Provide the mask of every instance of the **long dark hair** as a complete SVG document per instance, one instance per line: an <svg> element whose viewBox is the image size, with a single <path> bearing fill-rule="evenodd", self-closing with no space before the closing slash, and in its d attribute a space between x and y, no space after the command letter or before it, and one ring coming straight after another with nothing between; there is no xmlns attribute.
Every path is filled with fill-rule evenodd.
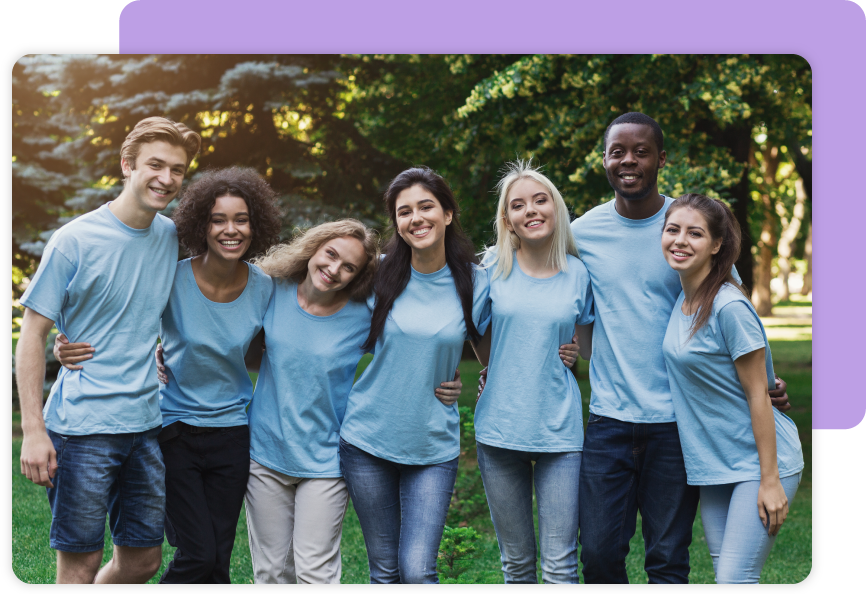
<svg viewBox="0 0 866 594"><path fill-rule="evenodd" d="M719 290L727 282L736 287L748 298L748 294L743 286L733 278L732 269L740 254L741 246L741 229L732 212L722 201L698 194L683 194L673 202L665 214L664 229L671 213L680 208L689 208L701 213L707 224L707 231L713 241L721 239L721 245L718 252L711 256L711 269L708 275L700 284L692 301L697 305L697 311L691 326L689 340L707 323L711 313L714 300Z"/></svg>
<svg viewBox="0 0 866 594"><path fill-rule="evenodd" d="M447 264L450 269L462 307L466 329L472 340L478 341L481 337L472 320L473 290L473 265L478 263L473 244L463 231L459 222L459 207L447 182L439 175L427 167L414 167L399 174L392 180L384 195L385 206L390 220L389 231L392 235L382 250L385 255L377 272L374 284L376 303L372 316L370 333L362 349L371 350L375 345L384 328L386 320L396 299L405 289L411 276L411 247L397 234L396 205L397 198L401 192L414 186L420 186L435 196L444 210L452 212L452 222L446 227L444 240Z"/></svg>

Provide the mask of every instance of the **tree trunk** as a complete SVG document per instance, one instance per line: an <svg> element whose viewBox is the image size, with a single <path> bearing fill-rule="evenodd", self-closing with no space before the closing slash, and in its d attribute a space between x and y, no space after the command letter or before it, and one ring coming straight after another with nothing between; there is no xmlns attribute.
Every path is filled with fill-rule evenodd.
<svg viewBox="0 0 866 594"><path fill-rule="evenodd" d="M752 287L751 299L759 316L770 316L772 312L772 303L770 285L772 278L772 261L777 245L776 223L772 201L767 188L776 186L776 175L780 161L778 147L772 147L762 152L763 159L762 172L764 191L761 196L760 207L762 214L762 228L760 237L757 243L758 250L754 270L754 283Z"/></svg>
<svg viewBox="0 0 866 594"><path fill-rule="evenodd" d="M734 186L730 188L730 195L734 213L742 231L741 252L736 267L745 287L749 289L753 287L753 255L751 251L752 243L749 220L749 213L751 201L749 175L752 140L750 127L744 126L739 128L726 130L724 134L725 143L731 151L734 158L744 166L739 182Z"/></svg>
<svg viewBox="0 0 866 594"><path fill-rule="evenodd" d="M807 228L807 236L805 244L804 257L806 261L806 271L804 275L802 288L800 293L805 296L812 292L812 222L810 220Z"/></svg>
<svg viewBox="0 0 866 594"><path fill-rule="evenodd" d="M796 200L789 219L786 210L781 202L776 202L776 210L780 217L782 226L782 232L778 243L779 269L782 285L780 300L785 301L790 299L790 292L788 284L791 268L791 256L793 242L798 234L804 217L806 196L803 180L799 178L795 181Z"/></svg>
<svg viewBox="0 0 866 594"><path fill-rule="evenodd" d="M772 260L777 241L772 205L769 195L765 193L761 197L761 202L763 214L762 231L757 245L758 251L755 266L754 282L751 299L759 316L772 316L772 303L770 285L772 278Z"/></svg>

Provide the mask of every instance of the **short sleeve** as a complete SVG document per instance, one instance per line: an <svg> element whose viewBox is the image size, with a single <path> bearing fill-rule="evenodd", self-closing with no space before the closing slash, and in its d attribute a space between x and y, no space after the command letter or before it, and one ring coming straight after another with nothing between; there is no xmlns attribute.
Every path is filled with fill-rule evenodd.
<svg viewBox="0 0 866 594"><path fill-rule="evenodd" d="M56 248L49 246L45 251L37 271L21 299L21 304L30 309L56 322L60 320L61 310L67 299L67 290L75 275L77 268Z"/></svg>
<svg viewBox="0 0 866 594"><path fill-rule="evenodd" d="M488 268L475 267L473 273L474 280L473 299L473 309L472 311L473 321L479 334L483 335L486 331L492 317L492 310L490 296L490 285L489 281L490 269Z"/></svg>
<svg viewBox="0 0 866 594"><path fill-rule="evenodd" d="M767 347L762 326L756 314L743 301L732 301L721 308L717 315L719 325L725 344L732 359L735 360L744 355L759 349Z"/></svg>
<svg viewBox="0 0 866 594"><path fill-rule="evenodd" d="M594 322L594 301L589 273L581 274L580 290L581 300L582 306L575 324L582 326L588 325Z"/></svg>

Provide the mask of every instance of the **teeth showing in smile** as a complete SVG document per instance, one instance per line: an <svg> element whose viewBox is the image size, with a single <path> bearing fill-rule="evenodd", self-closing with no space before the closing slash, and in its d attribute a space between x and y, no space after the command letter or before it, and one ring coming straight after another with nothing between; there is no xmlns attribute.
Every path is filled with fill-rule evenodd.
<svg viewBox="0 0 866 594"><path fill-rule="evenodd" d="M419 229L412 232L413 235L417 237L422 237L426 235L430 230L429 228L425 228L423 229Z"/></svg>
<svg viewBox="0 0 866 594"><path fill-rule="evenodd" d="M624 175L622 176L621 176L623 180L629 181L637 179L637 176L633 175Z"/></svg>
<svg viewBox="0 0 866 594"><path fill-rule="evenodd" d="M150 188L151 190L160 195L165 196L169 194L169 191L167 190L155 188Z"/></svg>
<svg viewBox="0 0 866 594"><path fill-rule="evenodd" d="M323 270L319 270L321 276L325 282L330 284L335 282L330 275Z"/></svg>
<svg viewBox="0 0 866 594"><path fill-rule="evenodd" d="M536 227L542 224L542 221L532 221L526 225L526 227L531 228Z"/></svg>
<svg viewBox="0 0 866 594"><path fill-rule="evenodd" d="M686 253L678 251L672 251L673 255L681 257L686 257L690 255Z"/></svg>
<svg viewBox="0 0 866 594"><path fill-rule="evenodd" d="M223 246L230 247L235 247L241 243L241 241L239 240L222 240L224 241L220 241L220 242Z"/></svg>

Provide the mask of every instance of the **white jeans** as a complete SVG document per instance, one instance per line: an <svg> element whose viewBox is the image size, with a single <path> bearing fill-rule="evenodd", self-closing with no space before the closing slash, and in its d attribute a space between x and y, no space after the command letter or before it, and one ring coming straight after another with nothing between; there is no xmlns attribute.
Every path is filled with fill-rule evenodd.
<svg viewBox="0 0 866 594"><path fill-rule="evenodd" d="M248 531L255 583L339 583L341 574L340 544L343 518L347 507L348 493L343 478L302 478L285 475L250 460L250 471L245 499Z"/></svg>

